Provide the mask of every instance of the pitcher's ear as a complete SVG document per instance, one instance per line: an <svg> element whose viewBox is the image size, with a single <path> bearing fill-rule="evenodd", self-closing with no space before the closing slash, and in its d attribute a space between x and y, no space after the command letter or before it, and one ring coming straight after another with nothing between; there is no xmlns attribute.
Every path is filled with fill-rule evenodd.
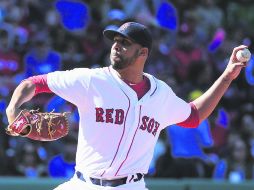
<svg viewBox="0 0 254 190"><path fill-rule="evenodd" d="M144 56L148 55L148 48L143 48L139 50L139 54L140 56Z"/></svg>

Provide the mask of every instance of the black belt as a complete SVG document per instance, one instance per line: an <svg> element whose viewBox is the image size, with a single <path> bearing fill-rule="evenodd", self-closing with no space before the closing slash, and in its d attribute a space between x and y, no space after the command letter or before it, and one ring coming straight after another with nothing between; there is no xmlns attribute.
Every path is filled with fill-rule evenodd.
<svg viewBox="0 0 254 190"><path fill-rule="evenodd" d="M109 180L105 179L93 178L91 177L89 178L92 183L96 185L105 186L118 187L116 186L122 185L130 182L131 181L135 181L133 182L140 181L143 177L144 175L140 173L136 173L136 179L134 174L129 181L129 182L127 181L127 177L116 179ZM86 181L82 173L78 171L76 171L76 174L79 179L86 182Z"/></svg>

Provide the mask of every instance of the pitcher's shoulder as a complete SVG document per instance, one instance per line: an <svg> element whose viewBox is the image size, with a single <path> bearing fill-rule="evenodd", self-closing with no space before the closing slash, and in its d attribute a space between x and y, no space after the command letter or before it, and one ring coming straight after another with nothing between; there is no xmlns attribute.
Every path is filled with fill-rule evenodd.
<svg viewBox="0 0 254 190"><path fill-rule="evenodd" d="M70 71L77 74L82 74L80 75L85 74L94 75L101 74L105 73L105 69L103 67L101 68L76 68Z"/></svg>
<svg viewBox="0 0 254 190"><path fill-rule="evenodd" d="M153 75L145 73L145 77L146 75L150 81L150 82L152 86L154 85L158 88L162 89L166 88L164 89L171 89L171 87L164 81L158 78Z"/></svg>

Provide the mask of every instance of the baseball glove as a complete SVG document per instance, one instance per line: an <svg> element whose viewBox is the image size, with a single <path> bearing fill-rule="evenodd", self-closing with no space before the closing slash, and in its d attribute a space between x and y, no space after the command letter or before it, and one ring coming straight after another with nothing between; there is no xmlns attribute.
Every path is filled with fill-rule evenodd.
<svg viewBox="0 0 254 190"><path fill-rule="evenodd" d="M61 113L47 112L43 113L38 111L39 110L22 110L12 123L6 128L6 133L10 135L15 136L27 137L34 140L43 141L53 141L63 137L67 135L69 131L69 126L67 118L67 112Z"/></svg>

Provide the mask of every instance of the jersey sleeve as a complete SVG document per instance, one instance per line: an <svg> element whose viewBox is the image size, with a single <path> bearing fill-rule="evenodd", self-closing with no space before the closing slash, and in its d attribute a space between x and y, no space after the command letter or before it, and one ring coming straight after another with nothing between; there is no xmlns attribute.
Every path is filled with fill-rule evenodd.
<svg viewBox="0 0 254 190"><path fill-rule="evenodd" d="M47 82L47 74L43 74L45 75L39 75L30 77L24 80L25 82L25 80L29 80L32 81L35 86L35 91L34 96L35 96L40 93L52 93L52 92L49 88Z"/></svg>
<svg viewBox="0 0 254 190"><path fill-rule="evenodd" d="M195 105L191 102L190 104L191 108L191 113L189 117L184 121L180 123L177 123L177 125L185 128L194 128L198 127L199 123L199 116L198 111Z"/></svg>
<svg viewBox="0 0 254 190"><path fill-rule="evenodd" d="M191 112L191 108L190 104L185 101L176 95L173 91L168 85L164 84L162 90L163 95L160 97L160 101L164 102L163 103L163 106L161 107L160 111L163 115L165 119L164 127L166 127L173 124L179 123L184 121L190 116Z"/></svg>
<svg viewBox="0 0 254 190"><path fill-rule="evenodd" d="M89 86L91 75L90 69L84 68L80 68L71 70L63 71L58 71L50 73L47 76L47 81L49 89L57 95L70 102L74 104L74 105L78 105L81 101L82 102L84 103L87 93Z"/></svg>

